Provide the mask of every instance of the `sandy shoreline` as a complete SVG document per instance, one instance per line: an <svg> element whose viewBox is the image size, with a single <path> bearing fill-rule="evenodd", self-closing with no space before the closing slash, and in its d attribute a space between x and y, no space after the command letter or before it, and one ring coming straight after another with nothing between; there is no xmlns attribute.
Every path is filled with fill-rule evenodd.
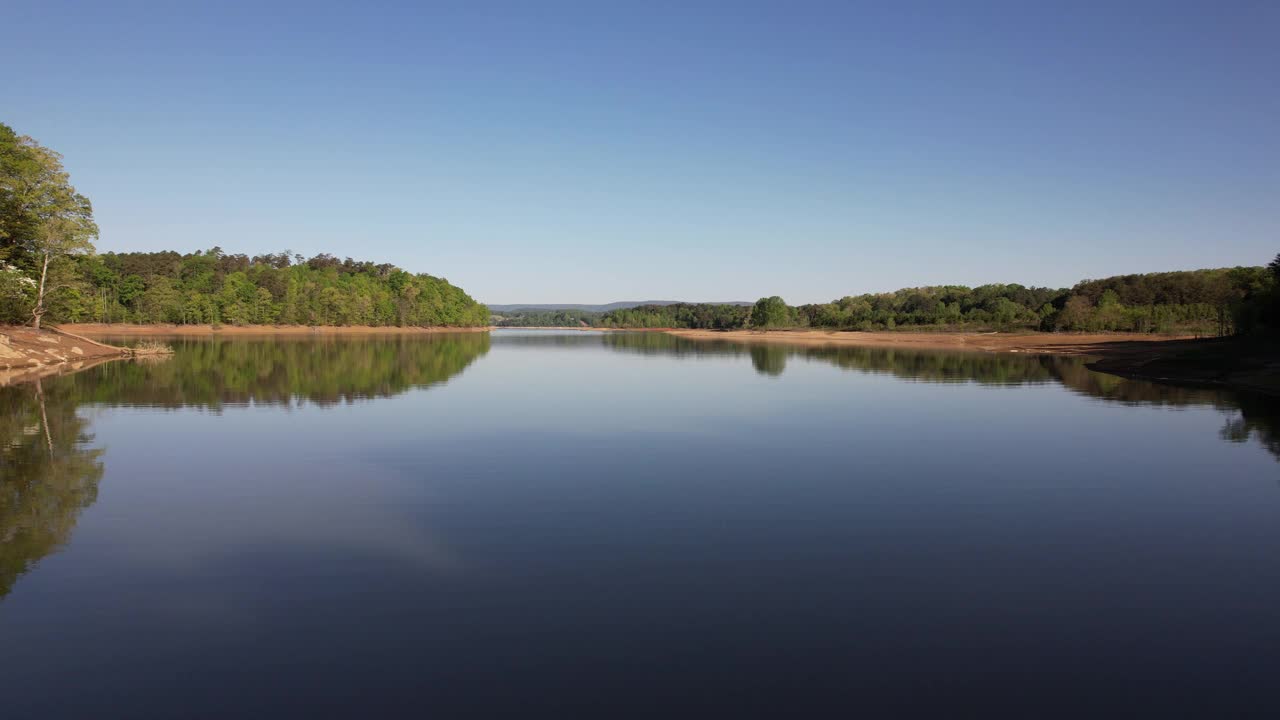
<svg viewBox="0 0 1280 720"><path fill-rule="evenodd" d="M1139 350L1152 348L1154 343L1191 340L1192 336L1181 336L1111 333L1074 334L1064 333L1003 333L925 332L900 331L892 332L864 332L801 330L752 331L745 330L722 331L673 329L666 332L685 338L708 340L727 340L746 343L778 343L808 346L848 346L897 347L927 350L964 350L980 352L1005 352L1072 355L1111 354L1121 350Z"/></svg>
<svg viewBox="0 0 1280 720"><path fill-rule="evenodd" d="M492 329L488 326L472 327L415 327L327 326L274 325L252 326L222 326L216 329L211 325L175 325L163 324L149 325L127 324L59 324L58 328L67 332L90 337L106 337L189 336L193 337L210 336L338 335L414 334L457 333L487 332Z"/></svg>
<svg viewBox="0 0 1280 720"><path fill-rule="evenodd" d="M720 340L748 343L777 343L808 346L835 345L898 347L925 349L1068 354L1098 354L1123 348L1144 348L1154 343L1192 339L1188 336L1144 335L1117 333L1074 334L1060 333L993 333L896 331L892 332L861 332L813 330L727 331L650 328L633 329L582 327L441 327L252 325L248 326L170 325L65 323L57 326L60 330L88 337L207 336L345 335L471 333L499 330L537 330L623 332L662 332L691 339Z"/></svg>
<svg viewBox="0 0 1280 720"><path fill-rule="evenodd" d="M1077 334L1061 333L1033 333L915 332L911 331L865 332L809 330L725 331L660 328L528 327L492 327L301 326L297 325L239 326L186 325L94 324L60 324L57 329L87 337L122 337L175 336L198 337L233 336L398 335L489 332L496 330L530 330L600 332L660 332L695 340L723 340L745 343L772 343L805 346L851 346L896 347L926 350L964 350L968 351L1111 356L1136 352L1149 352L1161 343L1194 340L1190 336L1108 333Z"/></svg>

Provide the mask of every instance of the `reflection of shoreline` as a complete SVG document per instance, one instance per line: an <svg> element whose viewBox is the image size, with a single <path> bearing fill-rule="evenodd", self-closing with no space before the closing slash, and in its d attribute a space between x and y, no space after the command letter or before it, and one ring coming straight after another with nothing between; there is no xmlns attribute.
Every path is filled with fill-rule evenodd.
<svg viewBox="0 0 1280 720"><path fill-rule="evenodd" d="M122 356L96 358L82 361L66 362L50 365L9 370L0 370L0 387L32 383L39 380L77 373L103 364L118 361L125 361L130 359Z"/></svg>
<svg viewBox="0 0 1280 720"><path fill-rule="evenodd" d="M1202 406L1241 414L1228 420L1221 437L1232 442L1242 442L1253 436L1280 461L1280 403L1272 397L1225 388L1196 387L1131 379L1092 370L1089 358L1069 355L946 351L861 345L802 345L738 343L723 339L692 340L672 334L609 334L586 342L600 342L617 351L685 358L708 355L749 357L756 372L771 377L782 376L790 359L823 362L847 371L890 375L904 380L938 383L971 383L994 386L1027 385L1055 383L1076 394L1122 404L1179 407Z"/></svg>
<svg viewBox="0 0 1280 720"><path fill-rule="evenodd" d="M699 341L729 341L747 344L771 344L810 347L871 347L906 350L931 350L1038 355L1088 356L1094 360L1091 368L1114 375L1153 382L1231 389L1280 396L1280 381L1273 369L1280 347L1273 341L1247 337L1202 339L1129 333L1073 334L1051 333L885 332L850 332L801 330L749 331L670 330L668 334Z"/></svg>
<svg viewBox="0 0 1280 720"><path fill-rule="evenodd" d="M68 541L81 511L96 501L98 484L104 474L103 449L92 447L93 437L87 433L88 421L77 414L79 399L65 383L36 381L24 385L0 388L0 571L0 599L7 595L18 578Z"/></svg>
<svg viewBox="0 0 1280 720"><path fill-rule="evenodd" d="M128 324L59 324L60 329L98 339L113 337L210 337L214 338L223 336L254 337L294 336L311 337L319 335L327 336L402 335L426 335L468 333L488 333L492 328L488 326L463 327L336 326L273 325L220 326L216 328L212 325Z"/></svg>
<svg viewBox="0 0 1280 720"><path fill-rule="evenodd" d="M81 511L94 503L104 470L103 449L94 446L88 420L77 412L85 406L136 406L219 410L225 405L251 403L289 406L305 401L322 407L363 398L389 397L414 389L444 384L490 350L488 334L436 335L430 337L292 338L288 342L251 340L178 339L175 354L152 362L138 360L86 362L43 368L52 374L0 388L0 601L9 593L17 579L68 541Z"/></svg>
<svg viewBox="0 0 1280 720"><path fill-rule="evenodd" d="M261 404L292 406L303 401L322 406L393 395L446 382L490 350L489 334L401 336L250 338L176 338L171 341L176 353L161 364L124 363L110 364L58 380L76 387L90 403L107 405L173 408L194 407L217 410L226 405Z"/></svg>

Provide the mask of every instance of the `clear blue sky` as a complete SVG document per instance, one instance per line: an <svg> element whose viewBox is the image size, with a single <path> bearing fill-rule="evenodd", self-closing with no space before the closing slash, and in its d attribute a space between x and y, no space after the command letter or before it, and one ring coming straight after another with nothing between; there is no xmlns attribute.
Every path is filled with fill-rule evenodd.
<svg viewBox="0 0 1280 720"><path fill-rule="evenodd" d="M95 202L103 250L201 249L217 245L229 252L319 252L382 261L449 278L486 302L601 302L624 299L748 300L770 293L797 303L923 284L1005 281L1057 286L1114 273L1264 263L1280 249L1280 2L702 2L198 2L41 2L8 3L2 14L4 69L0 73L0 120L64 153L75 184Z"/></svg>

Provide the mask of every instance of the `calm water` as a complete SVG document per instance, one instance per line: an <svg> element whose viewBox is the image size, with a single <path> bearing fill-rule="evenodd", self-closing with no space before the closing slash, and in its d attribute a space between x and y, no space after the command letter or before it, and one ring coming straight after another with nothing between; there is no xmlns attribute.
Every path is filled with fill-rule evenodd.
<svg viewBox="0 0 1280 720"><path fill-rule="evenodd" d="M563 712L563 716L777 714L823 708L879 716L931 710L948 717L976 708L1017 717L1106 712L1223 717L1243 709L1274 718L1280 700L1280 411L1272 403L1223 393L1156 386L1092 373L1074 359L694 343L663 335L500 331L486 335L372 339L181 341L167 363L112 363L36 385L0 389L0 717L483 716Z"/></svg>

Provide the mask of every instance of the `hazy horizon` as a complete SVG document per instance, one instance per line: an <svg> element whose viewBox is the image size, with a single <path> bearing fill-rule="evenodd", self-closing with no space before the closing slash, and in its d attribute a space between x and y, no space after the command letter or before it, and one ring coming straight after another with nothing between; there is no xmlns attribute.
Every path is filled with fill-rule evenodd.
<svg viewBox="0 0 1280 720"><path fill-rule="evenodd" d="M236 7L48 2L11 7L6 14L9 69L0 120L63 154L74 184L94 202L102 251L190 251L218 246L230 253L323 252L398 265L449 279L480 301L498 304L608 303L633 298L752 300L775 293L796 304L922 285L1005 283L1055 287L1116 274L1263 264L1280 249L1280 144L1276 138L1279 5L1256 2L1077 4L1057 9L1005 3L939 4L927 9L857 3L727 3L625 8L573 2L485 6L384 3L376 9L285 2Z"/></svg>

